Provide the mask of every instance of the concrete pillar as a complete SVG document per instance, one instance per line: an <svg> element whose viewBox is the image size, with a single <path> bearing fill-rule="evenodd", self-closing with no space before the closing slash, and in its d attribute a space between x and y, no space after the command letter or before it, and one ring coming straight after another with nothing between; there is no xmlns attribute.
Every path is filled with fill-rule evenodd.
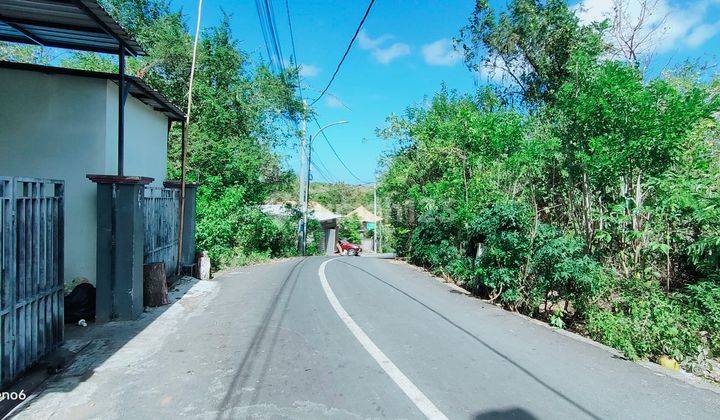
<svg viewBox="0 0 720 420"><path fill-rule="evenodd" d="M326 254L330 256L334 255L337 240L336 239L336 228L330 228L326 230L326 246L327 246L326 250Z"/></svg>
<svg viewBox="0 0 720 420"><path fill-rule="evenodd" d="M185 207L183 227L182 266L191 266L195 264L196 244L196 200L198 183L190 183L186 182L185 189ZM163 182L164 188L181 188L181 181L172 180Z"/></svg>
<svg viewBox="0 0 720 420"><path fill-rule="evenodd" d="M143 312L143 254L145 221L144 210L144 187L153 181L153 178L103 175L87 175L89 179L97 184L97 247L96 302L96 318L98 322L107 322L113 320L134 320Z"/></svg>

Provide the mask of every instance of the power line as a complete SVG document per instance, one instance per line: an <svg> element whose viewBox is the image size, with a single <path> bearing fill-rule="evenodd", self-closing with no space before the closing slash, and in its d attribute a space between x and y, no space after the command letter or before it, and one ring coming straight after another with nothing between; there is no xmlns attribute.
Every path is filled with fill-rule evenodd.
<svg viewBox="0 0 720 420"><path fill-rule="evenodd" d="M285 5L287 18L292 49L292 55L295 65L298 66L298 61L291 15L289 7L289 1L285 0ZM320 166L313 165L327 181L332 183L335 178L329 169L318 155L315 148L313 148L313 152L315 152L315 159ZM298 92L301 99L303 98L303 94L302 89L299 71L298 70L297 78L298 88Z"/></svg>
<svg viewBox="0 0 720 420"><path fill-rule="evenodd" d="M315 162L309 162L325 180L333 184L336 178L315 152L315 160L320 165L316 165ZM369 5L357 30L349 46L337 68L330 82L318 99L324 95L337 74L342 63L347 55L349 50L363 25L375 0L372 0ZM288 0L285 0L285 6L292 49L292 56L296 66L298 65L298 60L290 10ZM330 147L336 157L349 173L359 181L364 182L352 172L342 160L330 143L324 132L322 132L323 137ZM297 78L299 95L302 99L303 96L299 72ZM313 119L320 128L319 122L313 115ZM313 151L317 151L314 147Z"/></svg>
<svg viewBox="0 0 720 420"><path fill-rule="evenodd" d="M315 168L319 175L329 183L333 183L332 182L328 177L315 163L311 162L311 166L314 168Z"/></svg>
<svg viewBox="0 0 720 420"><path fill-rule="evenodd" d="M275 25L274 8L272 5L270 0L265 0L264 3L268 18L268 22L270 27L270 32L272 36L272 39L278 61L278 65L281 71L283 71L285 65L281 46L279 41L279 37L276 24Z"/></svg>
<svg viewBox="0 0 720 420"><path fill-rule="evenodd" d="M314 147L313 149L314 154L315 152L316 159L315 159L320 166L328 176L329 178L334 179L336 179L335 178L331 172L319 156L317 152L316 154Z"/></svg>
<svg viewBox="0 0 720 420"><path fill-rule="evenodd" d="M273 57L270 51L270 44L268 38L266 23L263 16L263 9L260 3L260 0L255 0L257 10L260 27L262 32L267 55L271 65L273 64Z"/></svg>
<svg viewBox="0 0 720 420"><path fill-rule="evenodd" d="M301 100L303 97L299 71L299 67L296 50L292 23L288 0L285 0L285 5L288 23L290 37L291 39L292 51L292 55L294 63L297 68L297 77L298 90Z"/></svg>
<svg viewBox="0 0 720 420"><path fill-rule="evenodd" d="M325 174L329 178L331 182L336 182L334 181L338 178L333 175L333 174L328 168L327 166L320 157L315 148L313 146L313 152L315 163L319 165L319 169L322 169Z"/></svg>
<svg viewBox="0 0 720 420"><path fill-rule="evenodd" d="M257 0L255 1L261 28L266 49L271 66L274 67L276 72L282 74L284 70L284 61L276 24L275 25L274 9L270 0Z"/></svg>
<svg viewBox="0 0 720 420"><path fill-rule="evenodd" d="M327 179L328 178L327 174L321 167L316 164L320 162L317 156L315 156L314 159L310 159L310 165L316 169L323 177ZM310 145L311 153L311 155L316 151L315 148Z"/></svg>
<svg viewBox="0 0 720 420"><path fill-rule="evenodd" d="M351 175L362 184L370 184L364 181L352 172L342 159L334 148L324 132L321 131L321 133L326 142L338 160L347 171ZM315 121L316 125L320 128L321 126L316 117L312 116L313 121Z"/></svg>
<svg viewBox="0 0 720 420"><path fill-rule="evenodd" d="M375 1L376 0L371 0L366 10L364 15L359 24L349 44L346 49L333 74L330 80L319 96L311 103L311 106L315 104L318 100L322 98L325 93L330 87L337 75L352 46L358 35Z"/></svg>
<svg viewBox="0 0 720 420"><path fill-rule="evenodd" d="M307 204L309 192L309 184L310 170L312 163L309 158L309 152L307 162L307 175L308 179L303 180L305 173L304 169L305 145L306 118L303 114L302 127L299 147L300 153L300 161L298 177L300 184L298 191L299 201L303 203L302 206L303 217L300 219L298 229L298 251L304 256L306 249L307 227ZM285 0L285 5L292 48L292 58L297 68L297 57L288 0ZM296 74L298 89L298 93L303 103L303 111L305 111L306 103L303 99L299 71L298 69ZM286 81L283 75L283 81ZM308 152L312 151L309 148ZM323 174L318 170L319 173Z"/></svg>

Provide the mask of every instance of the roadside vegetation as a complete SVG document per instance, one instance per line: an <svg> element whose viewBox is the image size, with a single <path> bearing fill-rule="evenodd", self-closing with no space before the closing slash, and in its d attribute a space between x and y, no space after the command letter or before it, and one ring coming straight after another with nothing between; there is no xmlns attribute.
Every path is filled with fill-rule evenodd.
<svg viewBox="0 0 720 420"><path fill-rule="evenodd" d="M362 223L356 215L352 215L352 216L341 218L338 224L337 239L343 239L355 244L361 244L362 237L360 231L362 227Z"/></svg>
<svg viewBox="0 0 720 420"><path fill-rule="evenodd" d="M468 95L443 89L419 105L409 107L404 115L390 117L378 134L393 141L394 148L386 158L380 191L392 226L392 245L401 255L506 308L545 320L557 327L575 330L616 348L631 358L670 356L687 368L700 373L709 371L708 359L720 356L720 131L718 120L720 80L686 67L649 77L638 55L616 50L609 41L609 22L583 27L564 1L514 0L505 13L498 13L481 0L457 42L471 71L492 75L491 86Z"/></svg>

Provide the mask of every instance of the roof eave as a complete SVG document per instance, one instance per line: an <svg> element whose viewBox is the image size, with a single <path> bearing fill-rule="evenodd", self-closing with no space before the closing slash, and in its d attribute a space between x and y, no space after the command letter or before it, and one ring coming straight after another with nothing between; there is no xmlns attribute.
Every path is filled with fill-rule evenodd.
<svg viewBox="0 0 720 420"><path fill-rule="evenodd" d="M131 55L136 56L147 55L140 44L95 0L66 0L53 2L26 0L11 0L0 5L0 40L52 47L112 54L119 54L121 46Z"/></svg>
<svg viewBox="0 0 720 420"><path fill-rule="evenodd" d="M118 78L118 74L112 73L47 66L34 64L0 61L0 68L4 68L27 71L31 71L48 74L54 74L110 80L117 83ZM152 108L158 112L162 112L166 117L172 121L185 121L185 113L159 92L151 88L140 79L133 76L126 76L126 81L133 84L139 88L145 97L150 98L162 106L160 110ZM134 96L139 100L149 106L152 106L135 94L129 93Z"/></svg>

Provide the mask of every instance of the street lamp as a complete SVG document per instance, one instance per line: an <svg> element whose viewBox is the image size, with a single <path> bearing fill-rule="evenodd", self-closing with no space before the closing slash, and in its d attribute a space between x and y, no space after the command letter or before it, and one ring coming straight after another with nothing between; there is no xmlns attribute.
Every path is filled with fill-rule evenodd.
<svg viewBox="0 0 720 420"><path fill-rule="evenodd" d="M345 120L330 123L320 128L314 135L310 136L308 144L307 165L307 174L304 199L303 204L303 214L302 237L301 245L302 249L302 255L306 255L307 235L307 216L308 210L309 188L311 169L311 163L312 143L315 138L326 129L332 126L349 123Z"/></svg>

